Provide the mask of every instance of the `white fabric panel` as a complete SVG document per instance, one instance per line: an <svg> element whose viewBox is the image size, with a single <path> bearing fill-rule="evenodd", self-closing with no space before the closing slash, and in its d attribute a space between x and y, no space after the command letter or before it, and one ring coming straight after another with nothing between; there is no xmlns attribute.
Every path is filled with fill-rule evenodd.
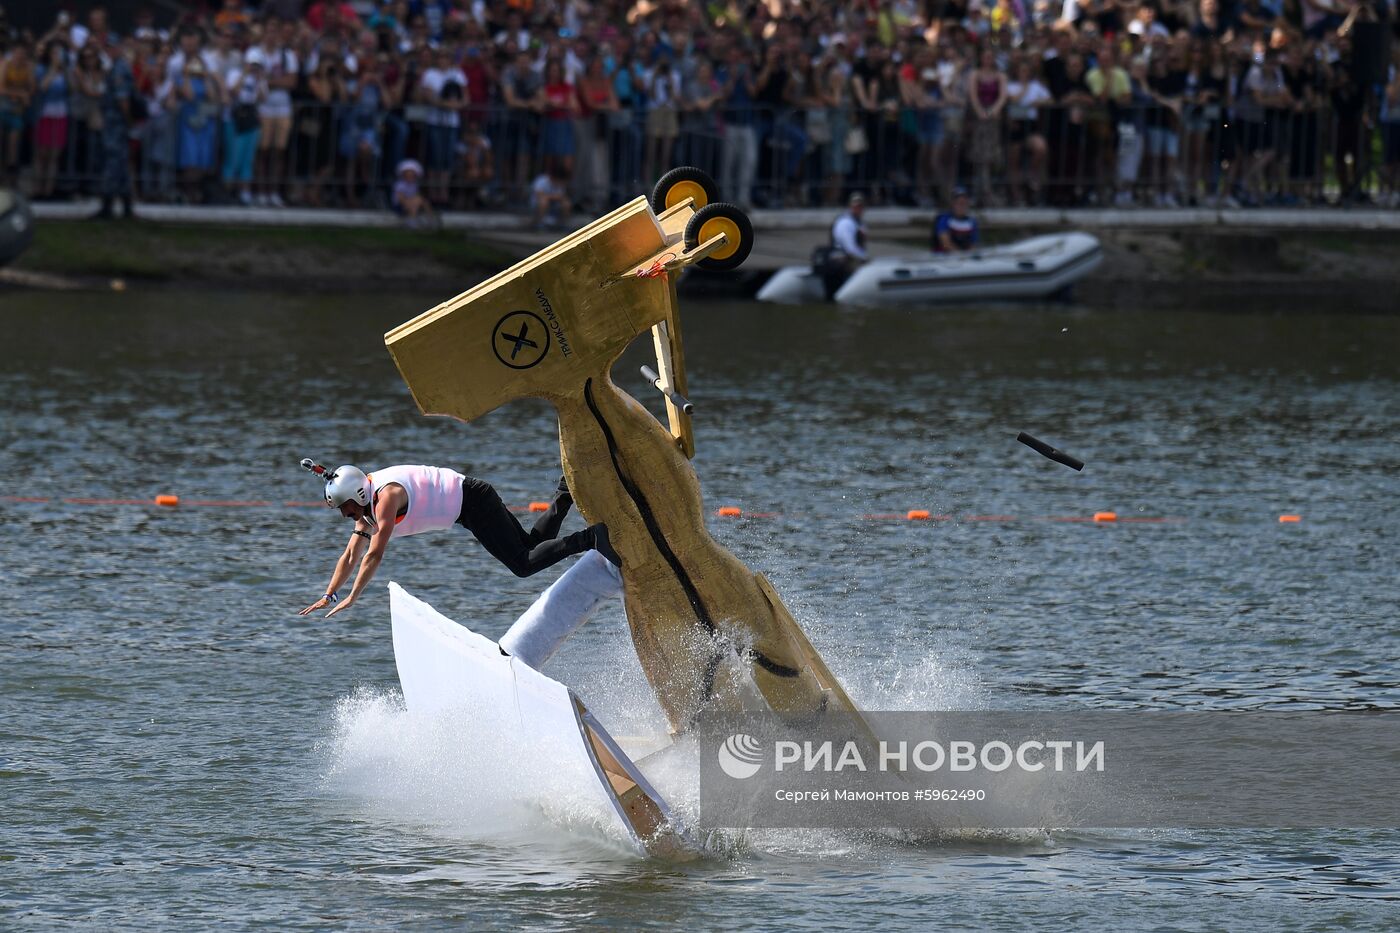
<svg viewBox="0 0 1400 933"><path fill-rule="evenodd" d="M612 816L622 833L641 853L646 851L623 815L589 748L569 689L516 659L503 656L495 643L446 618L424 602L413 597L395 583L389 584L395 658L405 702L411 713L429 714L458 709L498 728L512 729L514 734L502 738L533 760L520 762L523 767L548 767L553 782Z"/></svg>
<svg viewBox="0 0 1400 933"><path fill-rule="evenodd" d="M453 708L477 709L484 705L496 707L502 697L509 698L513 708L514 674L509 658L502 655L495 643L447 619L427 604L411 596L395 583L389 583L394 652L404 699L409 711L420 714L430 714Z"/></svg>
<svg viewBox="0 0 1400 933"><path fill-rule="evenodd" d="M512 655L537 670L557 651L561 644L581 626L602 601L622 593L622 578L617 568L595 549L586 552L562 575L542 593L501 639L500 646Z"/></svg>

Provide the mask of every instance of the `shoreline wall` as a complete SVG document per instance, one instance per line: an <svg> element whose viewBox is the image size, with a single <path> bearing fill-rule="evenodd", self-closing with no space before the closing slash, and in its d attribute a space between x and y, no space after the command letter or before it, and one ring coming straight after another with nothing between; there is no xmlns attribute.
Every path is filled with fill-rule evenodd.
<svg viewBox="0 0 1400 933"><path fill-rule="evenodd" d="M448 214L441 232L404 231L392 214L361 212L141 206L139 222L94 222L83 204L37 204L36 245L0 277L14 287L26 275L62 276L75 287L103 287L114 277L133 285L194 288L211 286L290 291L403 290L450 296L553 242L561 233L529 230L515 214ZM1400 210L1091 210L995 209L981 212L985 243L1002 243L1058 228L1093 232L1104 243L1105 263L1075 289L1078 304L1117 309L1178 307L1254 311L1323 309L1400 312ZM825 242L835 210L754 211L757 234L754 253L738 274L687 274L681 288L692 295L747 297L778 267L806 264L814 247ZM874 255L908 255L926 250L933 211L876 208L866 211ZM592 218L576 214L576 226Z"/></svg>

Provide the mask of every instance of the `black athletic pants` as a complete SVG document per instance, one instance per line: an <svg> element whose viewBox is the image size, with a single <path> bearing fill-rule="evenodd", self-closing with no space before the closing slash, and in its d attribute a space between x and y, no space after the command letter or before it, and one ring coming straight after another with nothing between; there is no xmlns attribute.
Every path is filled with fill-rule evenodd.
<svg viewBox="0 0 1400 933"><path fill-rule="evenodd" d="M528 577L566 558L594 548L596 544L596 525L562 538L556 537L572 503L572 497L563 484L550 505L528 533L504 504L492 486L487 482L468 476L463 481L463 503L458 522L472 533L487 551L519 577Z"/></svg>

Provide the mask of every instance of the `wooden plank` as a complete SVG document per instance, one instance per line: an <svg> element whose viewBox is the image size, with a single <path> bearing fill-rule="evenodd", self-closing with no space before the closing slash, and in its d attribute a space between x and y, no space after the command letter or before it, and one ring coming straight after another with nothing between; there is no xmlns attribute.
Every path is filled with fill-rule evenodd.
<svg viewBox="0 0 1400 933"><path fill-rule="evenodd" d="M673 390L688 399L684 370L683 355L679 338L679 321L677 316L668 314L668 320L652 326L653 341L657 356L658 387L664 392ZM670 431L687 458L693 458L695 453L694 438L690 415L674 403L670 396L666 394L665 403Z"/></svg>
<svg viewBox="0 0 1400 933"><path fill-rule="evenodd" d="M575 707L591 752L616 797L619 809L637 837L651 855L674 861L684 861L700 857L699 847L679 823L661 798L611 738L596 725L596 721L579 700L574 698Z"/></svg>
<svg viewBox="0 0 1400 933"><path fill-rule="evenodd" d="M472 420L515 398L571 392L615 358L638 335L666 317L664 296L637 298L637 291L656 293L665 286L658 282L651 288L615 287L619 271L641 263L669 246L644 197L637 199L513 267L386 333L385 342L422 412Z"/></svg>

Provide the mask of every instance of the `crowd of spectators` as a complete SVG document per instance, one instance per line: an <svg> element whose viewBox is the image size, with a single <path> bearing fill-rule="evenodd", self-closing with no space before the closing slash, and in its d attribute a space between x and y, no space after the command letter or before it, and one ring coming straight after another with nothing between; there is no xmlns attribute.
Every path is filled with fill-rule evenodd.
<svg viewBox="0 0 1400 933"><path fill-rule="evenodd" d="M535 206L538 221L558 219L558 202L595 211L644 190L673 164L697 164L718 178L724 198L749 206L835 205L859 190L874 204L930 205L962 184L985 204L1282 204L1373 201L1400 206L1400 51L1392 57L1392 0L526 0L211 0L210 9L175 17L144 9L118 28L101 5L65 7L42 35L0 24L0 184L17 184L39 199L98 193L160 201L396 207L418 218L435 210Z"/></svg>

